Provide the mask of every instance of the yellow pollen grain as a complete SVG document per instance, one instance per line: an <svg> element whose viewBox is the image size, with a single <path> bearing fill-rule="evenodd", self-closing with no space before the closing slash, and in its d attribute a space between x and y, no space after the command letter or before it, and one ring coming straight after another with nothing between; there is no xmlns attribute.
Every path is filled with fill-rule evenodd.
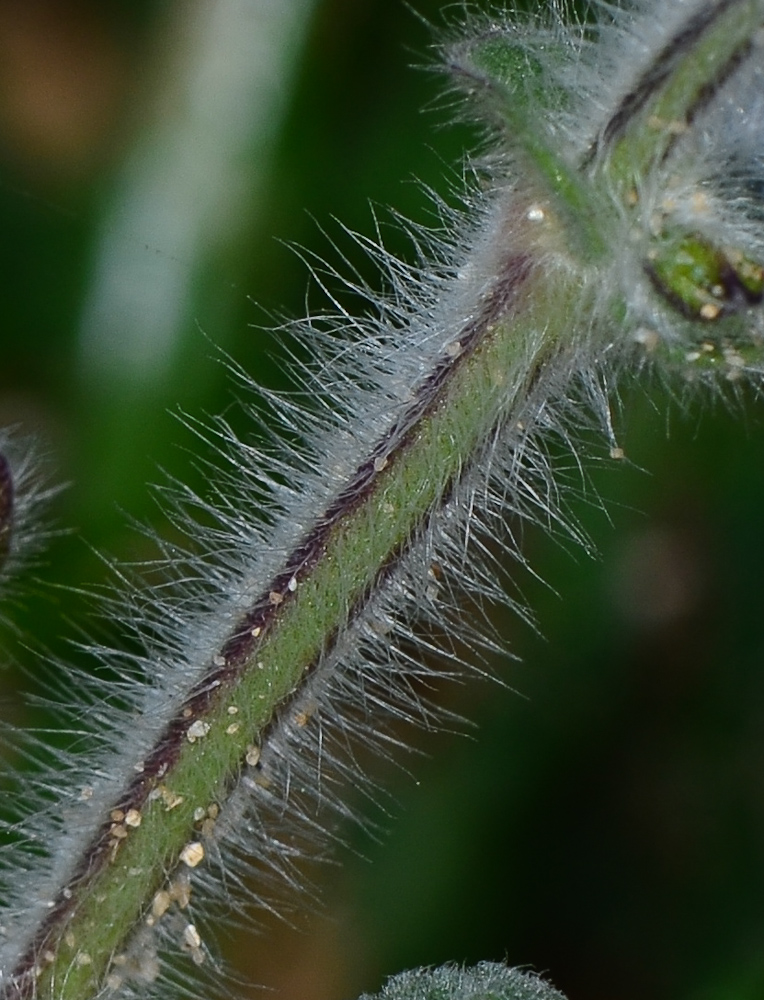
<svg viewBox="0 0 764 1000"><path fill-rule="evenodd" d="M210 724L198 719L188 728L186 735L188 742L193 743L206 736L209 732L211 727Z"/></svg>
<svg viewBox="0 0 764 1000"><path fill-rule="evenodd" d="M694 192L691 199L692 207L695 212L699 213L703 213L707 211L709 207L709 201L705 192Z"/></svg>
<svg viewBox="0 0 764 1000"><path fill-rule="evenodd" d="M199 948L201 945L201 938L196 928L193 924L187 924L184 930L184 934L183 934L185 943L192 948Z"/></svg>
<svg viewBox="0 0 764 1000"><path fill-rule="evenodd" d="M245 758L247 764L254 767L258 764L261 755L260 748L252 744L247 750Z"/></svg>
<svg viewBox="0 0 764 1000"><path fill-rule="evenodd" d="M124 821L126 825L132 828L136 828L140 826L142 820L142 816L139 810L132 808L126 813Z"/></svg>
<svg viewBox="0 0 764 1000"><path fill-rule="evenodd" d="M187 878L183 877L178 879L169 886L169 893L172 901L176 902L181 909L185 909L189 905L191 897L191 887Z"/></svg>
<svg viewBox="0 0 764 1000"><path fill-rule="evenodd" d="M284 601L284 596L280 593L275 591L269 592L269 601L272 605L276 606L280 605Z"/></svg>
<svg viewBox="0 0 764 1000"><path fill-rule="evenodd" d="M168 789L165 785L161 785L158 790L158 795L162 800L167 811L170 811L178 806L184 801L184 797Z"/></svg>
<svg viewBox="0 0 764 1000"><path fill-rule="evenodd" d="M661 131L665 131L670 135L681 135L688 131L689 126L686 121L678 119L667 121L655 115L648 117L648 127L654 130Z"/></svg>
<svg viewBox="0 0 764 1000"><path fill-rule="evenodd" d="M160 973L160 966L159 961L156 955L151 953L141 955L139 968L138 972L142 980L146 982L154 982L158 977Z"/></svg>
<svg viewBox="0 0 764 1000"><path fill-rule="evenodd" d="M199 842L189 842L183 849L180 854L180 860L190 868L195 868L204 859L204 846Z"/></svg>
<svg viewBox="0 0 764 1000"><path fill-rule="evenodd" d="M240 728L240 723L231 723L226 729L226 734L230 735L234 735Z"/></svg>
<svg viewBox="0 0 764 1000"><path fill-rule="evenodd" d="M646 328L640 328L634 336L634 340L645 348L646 351L651 352L657 348L660 339L657 331Z"/></svg>
<svg viewBox="0 0 764 1000"><path fill-rule="evenodd" d="M263 629L259 626L252 629L251 632L252 637L256 638L260 636L262 630Z"/></svg>
<svg viewBox="0 0 764 1000"><path fill-rule="evenodd" d="M155 919L159 919L166 913L170 906L172 901L170 894L167 890L160 890L155 895L152 901L152 914Z"/></svg>

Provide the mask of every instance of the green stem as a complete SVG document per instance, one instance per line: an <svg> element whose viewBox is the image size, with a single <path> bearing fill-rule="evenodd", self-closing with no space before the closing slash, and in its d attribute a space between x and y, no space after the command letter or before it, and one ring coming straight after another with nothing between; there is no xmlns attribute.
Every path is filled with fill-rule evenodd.
<svg viewBox="0 0 764 1000"><path fill-rule="evenodd" d="M560 300L580 301L580 292L561 271L553 299L548 295L550 275L536 265L535 239L553 239L555 222L526 222L528 250L501 263L500 278L482 300L476 317L468 322L415 392L411 403L288 558L284 567L240 621L110 812L17 969L17 997L33 995L37 972L36 997L79 1000L95 995L105 981L118 977L120 959L133 931L152 916L152 901L177 879L178 871L201 860L210 828L202 834L199 816L215 816L244 770L256 770L259 750L269 739L269 726L294 700L305 681L331 653L341 637L441 509L499 427L513 423L528 432L540 403L568 369L567 310L559 310Z"/></svg>
<svg viewBox="0 0 764 1000"><path fill-rule="evenodd" d="M606 172L627 198L634 189L637 179L645 176L665 159L723 83L752 53L755 34L764 19L764 3L760 0L714 0L699 6L692 17L683 21L642 74L628 89L599 135L589 155L590 161L596 154L607 157Z"/></svg>

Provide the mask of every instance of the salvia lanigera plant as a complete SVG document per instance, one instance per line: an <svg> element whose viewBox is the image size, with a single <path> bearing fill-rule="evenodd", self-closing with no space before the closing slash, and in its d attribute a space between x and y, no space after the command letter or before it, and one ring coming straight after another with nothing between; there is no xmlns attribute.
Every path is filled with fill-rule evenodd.
<svg viewBox="0 0 764 1000"><path fill-rule="evenodd" d="M320 851L347 812L346 791L362 782L360 750L396 756L403 723L437 725L442 713L429 688L438 676L482 671L496 641L480 610L504 598L502 561L524 559L514 540L518 524L529 520L578 538L565 501L581 435L591 424L600 427L614 461L622 456L611 423L612 392L628 377L656 373L673 385L716 394L761 379L764 355L764 242L760 223L763 0L635 0L622 6L594 2L585 13L550 1L529 15L501 9L467 10L440 49L450 85L486 126L486 148L471 169L460 211L441 206L442 228L410 231L420 259L408 265L369 245L386 278L383 293L370 293L363 320L338 309L293 324L303 396L266 394L268 448L239 439L222 417L205 432L227 464L205 496L175 486L169 495L177 534L141 582L126 583L112 602L134 634L126 652L93 646L108 668L104 682L72 674L69 714L76 749L54 753L52 767L19 781L3 859L0 996L5 1000L78 1000L106 996L209 995L223 980L215 949L216 925L272 899L274 882L298 890L302 854ZM407 974L388 983L383 998L469 997L550 998L561 996L534 975L486 965ZM44 493L17 441L7 438L0 470L0 550L8 576L39 537L35 508ZM262 871L262 896L245 902L243 885L253 865ZM33 757L43 756L36 736L15 735Z"/></svg>

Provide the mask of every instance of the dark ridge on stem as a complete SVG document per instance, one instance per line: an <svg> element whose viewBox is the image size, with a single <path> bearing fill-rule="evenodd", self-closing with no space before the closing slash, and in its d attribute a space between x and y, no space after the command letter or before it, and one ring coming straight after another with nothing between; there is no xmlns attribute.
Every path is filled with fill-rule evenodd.
<svg viewBox="0 0 764 1000"><path fill-rule="evenodd" d="M372 595L380 590L393 575L405 555L415 547L426 531L426 514L414 527L411 536L390 552L372 582L358 597L347 613L345 624L349 625L357 619L366 607ZM262 730L262 745L266 743L272 734L276 732L282 720L298 702L303 691L297 689L279 705L271 720ZM339 634L339 629L331 635L317 658L306 667L305 676L315 671L322 660L333 653ZM466 465L456 477L452 477L447 483L441 497L441 508L446 506L451 500L455 488L468 472L470 466ZM546 361L540 357L530 372L526 387L526 392L529 396L539 383Z"/></svg>
<svg viewBox="0 0 764 1000"><path fill-rule="evenodd" d="M734 267L727 262L721 269L719 275L720 295L712 297L709 293L707 300L698 299L694 302L688 300L669 286L650 262L645 262L643 268L655 290L685 318L712 325L729 316L762 303L762 293L746 287ZM702 306L711 304L717 310L707 315L703 311Z"/></svg>
<svg viewBox="0 0 764 1000"><path fill-rule="evenodd" d="M14 498L14 483L10 465L6 457L0 452L0 568L1 570L10 553L13 533Z"/></svg>
<svg viewBox="0 0 764 1000"><path fill-rule="evenodd" d="M706 109L722 88L753 53L755 47L752 39L747 39L731 55L712 81L708 81L699 91L695 99L688 109L686 116L686 122L688 126L692 125L698 116ZM661 158L661 163L666 161L682 136L678 135L672 135Z"/></svg>
<svg viewBox="0 0 764 1000"><path fill-rule="evenodd" d="M336 527L372 494L379 470L375 463L382 458L393 463L413 440L418 424L434 410L450 377L469 358L489 329L510 312L532 271L534 263L528 254L509 257L475 317L467 322L456 339L461 346L457 356L444 355L416 391L412 403L373 448L368 458L360 465L346 487L337 495L301 542L286 559L285 565L238 623L220 653L226 664L210 668L193 688L175 716L170 721L143 762L142 772L135 774L109 811L141 810L157 781L169 772L178 758L189 724L207 712L223 688L229 688L246 669L253 652L273 626L279 612L294 595L289 582L307 574L320 558ZM46 950L55 951L68 917L75 912L79 895L104 867L111 851L111 819L106 819L86 848L66 885L62 888L5 985L0 985L1 1000L33 1000L36 994L35 968L39 957ZM390 553L371 586L357 598L348 615L356 618L379 583L388 578L403 555L416 540L421 524L411 537ZM263 729L264 735L274 731L281 711L293 701L294 693L274 708L272 720ZM336 644L336 632L322 652L305 668L304 677L314 672L321 658Z"/></svg>
<svg viewBox="0 0 764 1000"><path fill-rule="evenodd" d="M590 147L581 163L584 168L591 164L601 149L611 145L670 75L676 62L684 53L719 17L740 0L720 0L716 5L705 7L692 16L686 26L670 39L653 62L644 72L634 87L621 100L617 108Z"/></svg>

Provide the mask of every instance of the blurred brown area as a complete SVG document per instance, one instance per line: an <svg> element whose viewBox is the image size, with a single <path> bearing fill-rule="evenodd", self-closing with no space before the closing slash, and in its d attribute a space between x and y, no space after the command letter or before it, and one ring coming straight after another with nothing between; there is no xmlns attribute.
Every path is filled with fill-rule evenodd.
<svg viewBox="0 0 764 1000"><path fill-rule="evenodd" d="M5 0L0 5L0 130L3 158L30 186L56 189L92 178L108 159L130 81L129 53L101 5L51 0L32 0L22 3Z"/></svg>

